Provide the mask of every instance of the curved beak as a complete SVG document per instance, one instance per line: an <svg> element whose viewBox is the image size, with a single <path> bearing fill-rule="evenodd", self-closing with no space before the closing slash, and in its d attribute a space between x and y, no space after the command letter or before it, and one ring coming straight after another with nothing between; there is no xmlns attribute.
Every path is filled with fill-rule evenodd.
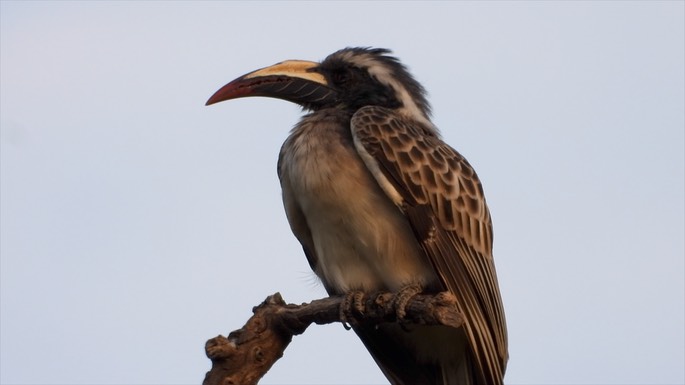
<svg viewBox="0 0 685 385"><path fill-rule="evenodd" d="M324 76L317 71L319 63L306 61L290 60L251 72L236 79L227 84L214 93L205 104L209 105L227 100L251 96L262 96L282 99L308 107L329 103L336 100L337 94L328 84Z"/></svg>

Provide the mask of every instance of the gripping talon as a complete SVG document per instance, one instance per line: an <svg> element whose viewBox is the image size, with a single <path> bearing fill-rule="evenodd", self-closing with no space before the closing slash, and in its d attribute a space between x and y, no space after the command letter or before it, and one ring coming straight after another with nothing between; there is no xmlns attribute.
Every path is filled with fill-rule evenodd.
<svg viewBox="0 0 685 385"><path fill-rule="evenodd" d="M405 320L406 314L406 307L410 300L416 295L422 292L423 290L421 286L417 284L414 284L403 287L400 291L396 293L395 298L393 301L393 305L395 309L397 320L401 322Z"/></svg>
<svg viewBox="0 0 685 385"><path fill-rule="evenodd" d="M357 291L353 293L353 303L352 303L354 311L358 314L363 316L365 312L365 306L364 302L365 298L365 293L362 291Z"/></svg>
<svg viewBox="0 0 685 385"><path fill-rule="evenodd" d="M355 312L362 315L364 310L363 303L364 293L361 291L351 291L346 294L340 306L339 313L340 319L345 329L349 330L358 323L355 317Z"/></svg>

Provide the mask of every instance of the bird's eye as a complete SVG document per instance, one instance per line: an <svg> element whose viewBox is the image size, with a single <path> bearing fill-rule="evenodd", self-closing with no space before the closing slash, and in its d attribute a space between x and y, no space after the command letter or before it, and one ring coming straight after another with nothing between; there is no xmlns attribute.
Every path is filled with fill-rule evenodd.
<svg viewBox="0 0 685 385"><path fill-rule="evenodd" d="M344 85L349 79L349 75L347 71L337 71L332 74L332 78L333 82L337 85Z"/></svg>

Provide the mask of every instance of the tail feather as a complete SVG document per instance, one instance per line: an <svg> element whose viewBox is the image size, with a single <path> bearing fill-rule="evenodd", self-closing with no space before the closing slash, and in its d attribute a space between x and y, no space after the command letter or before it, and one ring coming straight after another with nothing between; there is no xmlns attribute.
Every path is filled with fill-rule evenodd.
<svg viewBox="0 0 685 385"><path fill-rule="evenodd" d="M388 324L377 327L358 326L354 329L384 374L392 385L480 385L470 369L469 360L470 353L467 348L465 336L461 330L438 326L419 326L406 330L395 324Z"/></svg>
<svg viewBox="0 0 685 385"><path fill-rule="evenodd" d="M468 354L465 360L460 361L457 366L441 366L442 381L441 384L448 385L478 385L478 380L474 378L470 368Z"/></svg>

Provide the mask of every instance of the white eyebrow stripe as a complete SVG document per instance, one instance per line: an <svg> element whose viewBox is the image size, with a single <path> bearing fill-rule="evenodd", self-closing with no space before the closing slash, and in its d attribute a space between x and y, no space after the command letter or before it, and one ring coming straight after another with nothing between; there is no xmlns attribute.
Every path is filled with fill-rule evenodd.
<svg viewBox="0 0 685 385"><path fill-rule="evenodd" d="M415 102L408 91L401 83L396 80L392 70L383 63L376 60L373 56L365 54L354 54L350 52L345 52L342 56L347 61L352 63L360 68L366 69L372 77L381 83L392 88L395 92L397 97L402 104L399 112L431 128L435 128L433 124Z"/></svg>

